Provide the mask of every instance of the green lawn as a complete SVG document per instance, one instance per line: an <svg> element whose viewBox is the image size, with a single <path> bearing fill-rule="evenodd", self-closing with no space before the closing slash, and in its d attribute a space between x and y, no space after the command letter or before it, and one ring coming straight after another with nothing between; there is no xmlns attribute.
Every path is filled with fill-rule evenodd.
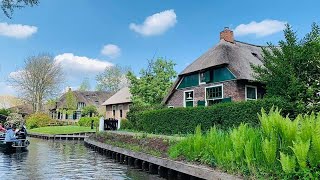
<svg viewBox="0 0 320 180"><path fill-rule="evenodd" d="M49 134L70 134L75 133L92 132L96 132L96 128L92 129L90 127L74 126L51 126L49 127L44 127L32 129L28 130L28 132L32 133Z"/></svg>

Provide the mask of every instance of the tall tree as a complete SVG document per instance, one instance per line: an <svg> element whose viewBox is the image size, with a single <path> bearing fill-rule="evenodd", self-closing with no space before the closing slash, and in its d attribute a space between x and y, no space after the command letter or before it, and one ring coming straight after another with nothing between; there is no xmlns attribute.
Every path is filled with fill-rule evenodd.
<svg viewBox="0 0 320 180"><path fill-rule="evenodd" d="M152 105L156 105L160 104L167 93L177 75L176 71L174 69L175 63L171 60L167 60L163 58L159 58L155 61L149 60L147 68L140 71L140 76L139 78L131 72L128 73L127 76L130 82L130 91L133 97L132 98L134 104L138 105L138 104L147 106Z"/></svg>
<svg viewBox="0 0 320 180"><path fill-rule="evenodd" d="M25 61L23 69L17 72L12 74L9 79L9 83L19 91L21 98L27 101L33 105L33 109L36 113L42 110L43 102L53 96L57 95L60 89L61 82L63 81L63 76L62 69L60 64L55 63L53 57L49 55L41 54L40 55L28 57Z"/></svg>
<svg viewBox="0 0 320 180"><path fill-rule="evenodd" d="M89 91L91 88L90 82L88 77L85 77L80 85L79 90L79 91L83 91L81 92L85 91Z"/></svg>
<svg viewBox="0 0 320 180"><path fill-rule="evenodd" d="M253 66L254 71L257 79L258 80L266 84L267 96L278 96L283 97L292 102L298 105L300 110L311 110L320 111L320 94L319 96L320 88L320 29L318 25L313 23L311 32L306 35L303 39L299 40L295 32L293 31L291 26L287 25L284 34L285 40L279 41L279 46L275 46L271 44L266 48L263 49L264 58L264 62L263 66Z"/></svg>
<svg viewBox="0 0 320 180"><path fill-rule="evenodd" d="M6 16L9 18L11 18L14 11L14 10L18 8L19 9L27 6L31 6L31 7L39 4L39 0L2 0L1 3L1 8Z"/></svg>
<svg viewBox="0 0 320 180"><path fill-rule="evenodd" d="M65 96L66 100L65 109L67 110L67 114L69 114L69 115L73 113L73 111L77 109L77 101L75 96L72 90L70 88L66 94L66 98Z"/></svg>
<svg viewBox="0 0 320 180"><path fill-rule="evenodd" d="M130 69L129 67L125 67L118 65L114 65L116 66L107 67L102 73L97 75L96 79L97 83L96 89L99 91L107 91L113 93L117 92L119 90L124 87L128 86L128 82L126 77L127 71L128 73Z"/></svg>

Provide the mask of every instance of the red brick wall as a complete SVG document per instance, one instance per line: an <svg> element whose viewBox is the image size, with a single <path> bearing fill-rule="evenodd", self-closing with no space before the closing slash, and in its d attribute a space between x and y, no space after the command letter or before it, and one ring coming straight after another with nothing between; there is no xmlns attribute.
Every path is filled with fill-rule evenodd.
<svg viewBox="0 0 320 180"><path fill-rule="evenodd" d="M234 101L240 101L245 100L245 85L254 85L258 87L258 93L259 93L263 92L260 85L249 83L244 81L230 80L232 81L227 81L216 83L204 84L194 87L187 88L181 89L177 89L171 96L167 102L167 105L170 106L179 107L183 107L184 99L183 101L184 95L184 91L191 90L195 91L194 92L194 106L196 106L198 100L202 100L201 101L205 100L205 87L209 87L215 85L223 84L223 96L224 98L231 97L233 102Z"/></svg>

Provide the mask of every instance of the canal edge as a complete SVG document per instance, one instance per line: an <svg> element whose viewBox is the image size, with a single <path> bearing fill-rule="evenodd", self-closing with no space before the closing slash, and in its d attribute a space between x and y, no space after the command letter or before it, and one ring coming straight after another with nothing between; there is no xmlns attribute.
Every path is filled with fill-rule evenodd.
<svg viewBox="0 0 320 180"><path fill-rule="evenodd" d="M186 175L198 178L211 180L215 179L228 180L238 180L242 179L242 178L212 169L204 166L185 163L164 158L156 157L148 154L137 152L132 151L127 149L117 147L99 142L86 138L84 140L85 145L90 147L101 153L105 154L111 157L121 163L125 163L125 164L134 166L140 169L149 171L149 173L154 174L158 174L162 177L169 178L170 180L170 175L174 175L177 176L177 172L181 176Z"/></svg>

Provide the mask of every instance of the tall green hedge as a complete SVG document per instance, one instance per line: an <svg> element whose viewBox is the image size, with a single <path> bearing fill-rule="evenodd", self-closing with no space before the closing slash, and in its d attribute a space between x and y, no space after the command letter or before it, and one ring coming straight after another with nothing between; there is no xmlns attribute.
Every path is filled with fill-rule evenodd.
<svg viewBox="0 0 320 180"><path fill-rule="evenodd" d="M197 125L201 124L202 130L207 130L214 125L220 128L225 129L238 126L242 123L247 123L254 126L258 125L259 122L257 114L261 112L261 107L268 111L269 111L273 105L281 109L283 115L289 114L294 116L295 112L293 105L281 99L276 99L266 99L254 101L250 101L223 103L208 107L179 108L169 108L157 110L146 111L134 114L133 119L135 121L134 126L137 130L153 133L169 134L188 133L192 133Z"/></svg>

